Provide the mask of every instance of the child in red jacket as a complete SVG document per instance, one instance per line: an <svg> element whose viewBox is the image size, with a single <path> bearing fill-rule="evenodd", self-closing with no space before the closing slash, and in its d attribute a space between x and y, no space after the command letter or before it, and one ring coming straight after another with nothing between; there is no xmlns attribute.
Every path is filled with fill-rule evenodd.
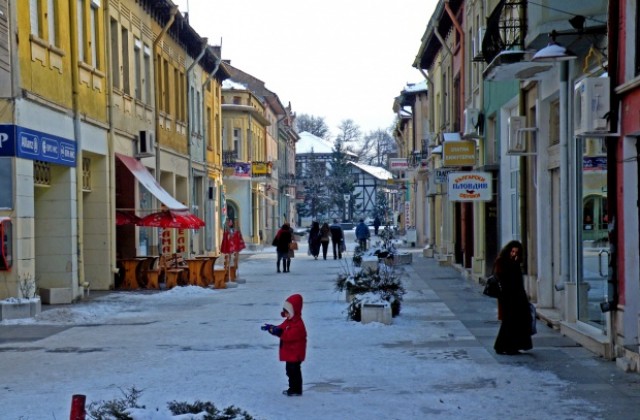
<svg viewBox="0 0 640 420"><path fill-rule="evenodd" d="M303 297L299 294L295 294L286 298L281 316L286 318L283 323L277 326L270 324L264 324L261 329L267 331L273 335L280 337L279 357L280 361L286 362L286 372L289 382L289 388L283 392L284 395L291 396L302 396L302 384L301 363L305 360L307 339L307 334L304 322L301 314L303 303Z"/></svg>

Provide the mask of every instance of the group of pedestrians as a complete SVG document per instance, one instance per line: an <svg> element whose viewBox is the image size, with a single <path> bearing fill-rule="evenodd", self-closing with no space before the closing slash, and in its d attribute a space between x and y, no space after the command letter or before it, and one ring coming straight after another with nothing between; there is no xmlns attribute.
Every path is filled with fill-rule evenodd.
<svg viewBox="0 0 640 420"><path fill-rule="evenodd" d="M334 259L342 259L342 254L346 249L344 238L344 232L341 226L335 218L330 226L326 221L321 226L319 222L315 221L312 224L309 234L308 242L310 255L314 257L317 261L322 251L322 258L326 261L330 242L332 244L333 256Z"/></svg>

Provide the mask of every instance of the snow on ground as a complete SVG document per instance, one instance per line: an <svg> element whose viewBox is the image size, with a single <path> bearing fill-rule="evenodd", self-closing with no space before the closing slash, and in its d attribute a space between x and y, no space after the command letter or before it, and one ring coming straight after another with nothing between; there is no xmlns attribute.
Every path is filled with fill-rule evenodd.
<svg viewBox="0 0 640 420"><path fill-rule="evenodd" d="M587 401L566 394L567 384L553 374L497 362L442 302L424 303L424 297L438 298L409 266L403 281L408 290L400 315L390 327L375 323L365 325L346 320L344 295L334 291L334 276L344 268L343 260L313 260L301 249L291 266L291 274L275 274L275 254L267 251L243 261L239 271L247 282L234 289L219 290L185 287L154 293L114 292L86 303L58 307L44 311L37 319L4 321L0 325L25 324L67 326L71 327L42 340L0 346L2 419L63 419L69 415L72 394L85 394L88 402L120 398L123 390L134 387L143 391L140 401L147 409L137 410L134 419L172 419L166 408L167 401L212 401L219 409L231 405L244 409L258 419L440 419L549 418L562 419L599 418L599 410ZM287 387L283 363L278 361L278 339L260 330L262 322L278 323L282 302L291 293L301 293L305 299L303 314L309 334L307 361L303 364L304 396L290 398L280 394Z"/></svg>

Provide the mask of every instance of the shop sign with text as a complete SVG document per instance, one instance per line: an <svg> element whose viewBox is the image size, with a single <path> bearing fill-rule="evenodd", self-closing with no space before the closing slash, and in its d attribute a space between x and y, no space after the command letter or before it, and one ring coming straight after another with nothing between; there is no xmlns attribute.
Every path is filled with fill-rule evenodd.
<svg viewBox="0 0 640 420"><path fill-rule="evenodd" d="M453 167L466 166L474 166L476 163L475 141L445 141L443 144L443 166Z"/></svg>
<svg viewBox="0 0 640 420"><path fill-rule="evenodd" d="M451 172L448 176L448 192L450 201L491 201L492 195L492 189L491 174L487 172Z"/></svg>

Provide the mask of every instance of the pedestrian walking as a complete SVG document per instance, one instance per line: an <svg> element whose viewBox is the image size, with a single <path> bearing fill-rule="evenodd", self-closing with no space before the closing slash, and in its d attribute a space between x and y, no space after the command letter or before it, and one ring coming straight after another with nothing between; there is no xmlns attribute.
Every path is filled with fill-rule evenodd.
<svg viewBox="0 0 640 420"><path fill-rule="evenodd" d="M361 219L356 227L355 232L356 238L358 241L361 251L367 251L367 241L370 237L370 232L368 227L365 223L363 219Z"/></svg>
<svg viewBox="0 0 640 420"><path fill-rule="evenodd" d="M380 220L379 216L376 215L373 222L374 229L374 233L377 237L378 236L379 228L381 224L381 220Z"/></svg>
<svg viewBox="0 0 640 420"><path fill-rule="evenodd" d="M320 226L318 221L314 221L309 232L308 242L310 255L312 255L317 261L319 254L321 245L320 230Z"/></svg>
<svg viewBox="0 0 640 420"><path fill-rule="evenodd" d="M331 237L331 231L329 226L326 222L321 226L320 231L320 242L322 249L323 259L326 260L327 255L328 247Z"/></svg>
<svg viewBox="0 0 640 420"><path fill-rule="evenodd" d="M293 237L291 229L289 223L285 222L282 226L278 231L272 243L272 245L276 247L277 255L277 272L280 273L281 271L280 266L281 260L283 263L283 272L289 272L290 260L289 253L290 249L290 245Z"/></svg>
<svg viewBox="0 0 640 420"><path fill-rule="evenodd" d="M284 390L283 394L289 396L301 396L303 392L303 380L301 370L301 364L305 360L307 341L307 331L302 316L303 297L299 294L295 294L288 297L284 303L281 316L285 318L284 322L277 326L270 324L264 324L260 329L267 331L271 334L280 338L279 353L279 360L286 363L286 374L288 378L288 389Z"/></svg>
<svg viewBox="0 0 640 420"><path fill-rule="evenodd" d="M345 248L344 239L344 234L343 230L341 226L335 218L331 226L330 225L331 238L333 250L333 255L334 259L342 259L342 253Z"/></svg>
<svg viewBox="0 0 640 420"><path fill-rule="evenodd" d="M499 311L501 318L501 325L494 346L496 353L512 355L519 354L519 350L529 350L533 347L531 338L532 330L532 319L529 301L525 290L521 266L523 255L523 248L521 242L513 240L509 242L500 252L494 264L494 274L498 279L501 289L498 299Z"/></svg>

